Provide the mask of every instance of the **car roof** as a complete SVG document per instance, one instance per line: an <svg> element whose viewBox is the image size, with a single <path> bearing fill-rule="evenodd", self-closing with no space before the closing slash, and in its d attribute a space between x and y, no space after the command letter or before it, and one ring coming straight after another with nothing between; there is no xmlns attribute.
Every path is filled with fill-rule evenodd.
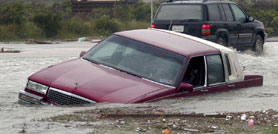
<svg viewBox="0 0 278 134"><path fill-rule="evenodd" d="M174 52L188 57L196 55L214 54L218 53L222 50L230 51L231 50L227 48L212 42L188 35L183 34L171 31L159 29L142 29L138 30L133 30L114 33L117 35L123 36L124 37L129 38L142 42Z"/></svg>

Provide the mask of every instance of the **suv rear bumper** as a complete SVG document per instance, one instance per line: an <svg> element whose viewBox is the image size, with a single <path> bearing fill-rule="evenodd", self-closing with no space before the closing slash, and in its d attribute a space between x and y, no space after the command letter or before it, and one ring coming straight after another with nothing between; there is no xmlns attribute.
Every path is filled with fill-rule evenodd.
<svg viewBox="0 0 278 134"><path fill-rule="evenodd" d="M209 35L207 36L201 36L200 38L204 39L209 41L216 42L216 35Z"/></svg>

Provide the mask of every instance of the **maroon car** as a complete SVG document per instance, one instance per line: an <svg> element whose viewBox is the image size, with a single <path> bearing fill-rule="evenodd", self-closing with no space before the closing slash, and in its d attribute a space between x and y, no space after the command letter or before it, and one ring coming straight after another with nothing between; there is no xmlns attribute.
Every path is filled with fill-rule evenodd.
<svg viewBox="0 0 278 134"><path fill-rule="evenodd" d="M263 77L258 75L243 75L242 68L238 63L234 51L220 45L194 37L170 31L154 29L147 29L143 30L136 30L120 32L113 34L98 44L87 52L81 52L80 58L68 61L55 65L50 66L30 76L26 88L19 93L19 101L34 104L51 104L62 105L87 104L99 102L122 103L133 103L148 102L168 98L182 97L205 93L234 89L253 86L259 86L263 84Z"/></svg>

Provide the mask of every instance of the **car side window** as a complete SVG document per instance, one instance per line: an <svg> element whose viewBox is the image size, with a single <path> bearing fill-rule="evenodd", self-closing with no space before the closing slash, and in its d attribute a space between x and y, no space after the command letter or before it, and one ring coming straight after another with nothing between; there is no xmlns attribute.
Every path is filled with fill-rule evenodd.
<svg viewBox="0 0 278 134"><path fill-rule="evenodd" d="M205 67L204 56L198 56L200 57L195 57L191 58L186 71L183 79L183 82L193 85L193 87L197 87L204 86L205 84L205 78L206 72Z"/></svg>
<svg viewBox="0 0 278 134"><path fill-rule="evenodd" d="M237 5L233 4L231 4L231 7L234 13L236 20L237 21L241 22L245 22L246 20L246 16L243 12Z"/></svg>
<svg viewBox="0 0 278 134"><path fill-rule="evenodd" d="M224 76L224 72L223 63L221 59L221 56L217 54L218 55L210 55L205 58L207 58L207 62L208 78L208 84L214 84L221 83L225 82Z"/></svg>
<svg viewBox="0 0 278 134"><path fill-rule="evenodd" d="M220 16L218 6L217 4L210 4L206 6L208 7L209 20L212 21L220 21Z"/></svg>
<svg viewBox="0 0 278 134"><path fill-rule="evenodd" d="M230 8L228 4L222 4L226 18L227 21L233 21L234 19L233 20L233 15Z"/></svg>

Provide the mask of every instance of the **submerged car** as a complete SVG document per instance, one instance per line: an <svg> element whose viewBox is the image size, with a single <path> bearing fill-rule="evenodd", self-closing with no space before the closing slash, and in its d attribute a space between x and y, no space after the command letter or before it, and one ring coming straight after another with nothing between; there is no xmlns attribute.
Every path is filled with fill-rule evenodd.
<svg viewBox="0 0 278 134"><path fill-rule="evenodd" d="M91 49L87 52L81 52L80 58L75 59L54 65L52 65L34 74L29 77L26 88L19 93L19 101L34 104L74 105L75 104L88 104L100 102L119 103L134 103L149 102L169 98L182 97L225 90L243 88L253 86L261 86L263 83L263 76L257 75L244 75L241 67L233 50L217 44L195 37L171 31L156 29L146 29L142 30L134 30L115 33L105 39Z"/></svg>

